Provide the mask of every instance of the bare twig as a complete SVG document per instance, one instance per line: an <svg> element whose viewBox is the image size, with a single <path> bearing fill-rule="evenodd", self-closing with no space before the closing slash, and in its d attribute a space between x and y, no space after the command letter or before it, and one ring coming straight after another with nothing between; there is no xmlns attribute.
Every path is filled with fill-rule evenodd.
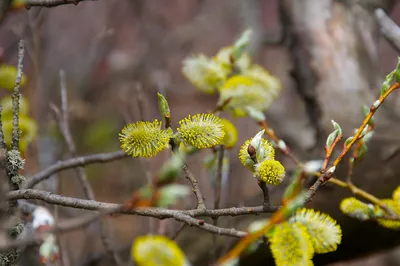
<svg viewBox="0 0 400 266"><path fill-rule="evenodd" d="M96 163L105 163L121 159L127 157L126 153L121 150L115 152L94 154L86 156L78 157L73 158L58 162L43 170L27 179L27 181L23 184L22 188L30 188L34 187L38 183L47 179L54 174L67 169L75 168L80 166L84 166Z"/></svg>
<svg viewBox="0 0 400 266"><path fill-rule="evenodd" d="M72 137L70 128L69 123L68 100L67 92L66 75L64 70L60 70L59 74L60 80L61 103L61 113L59 112L60 117L58 117L60 130L63 135L69 151L72 155L75 155L76 151L76 147Z"/></svg>
<svg viewBox="0 0 400 266"><path fill-rule="evenodd" d="M215 189L214 205L214 209L218 209L220 204L221 193L222 175L223 165L224 153L225 149L223 145L221 145L218 150L217 170L217 181Z"/></svg>
<svg viewBox="0 0 400 266"><path fill-rule="evenodd" d="M171 218L173 214L180 213L194 217L204 217L217 218L223 216L257 215L263 213L272 213L276 211L281 207L277 206L271 206L267 208L263 206L257 206L255 207L238 207L224 208L215 210L205 209L179 210L156 208L139 208L131 210L121 210L117 213L140 215L141 216L148 216L160 219ZM32 189L20 189L22 190L12 191L7 194L7 199L10 200L27 199L25 200L32 199L41 200L47 203L68 207L97 211L106 211L111 209L113 210L124 207L122 204L106 203L93 200L89 200L63 196L44 191Z"/></svg>
<svg viewBox="0 0 400 266"><path fill-rule="evenodd" d="M19 150L19 139L20 135L19 124L19 103L21 95L20 92L20 85L22 78L23 70L24 48L24 41L20 40L18 48L18 58L17 73L15 85L12 96L12 109L13 115L12 138L12 149L17 150Z"/></svg>
<svg viewBox="0 0 400 266"><path fill-rule="evenodd" d="M29 8L34 6L49 7L56 7L56 6L72 4L76 5L81 2L88 1L98 1L96 0L26 0L25 3L26 8L30 9Z"/></svg>
<svg viewBox="0 0 400 266"><path fill-rule="evenodd" d="M3 155L4 156L5 156L6 148L7 150L6 145L6 143L5 143L3 127L2 122L2 115L1 117L2 111L3 109L1 105L0 106L0 148L2 151ZM5 158L3 157L3 158L4 160Z"/></svg>
<svg viewBox="0 0 400 266"><path fill-rule="evenodd" d="M265 207L269 207L270 205L269 189L268 188L265 182L259 181L258 184L261 189L263 193L263 204Z"/></svg>
<svg viewBox="0 0 400 266"><path fill-rule="evenodd" d="M62 196L48 192L37 190L28 190L11 191L7 195L8 200L27 199L35 199L44 201L50 204L55 204L68 207L79 208L89 210L105 212L110 211L125 214L131 214L145 216L161 219L171 218L191 226L195 226L209 232L217 234L238 237L246 236L246 233L232 229L228 229L215 226L205 223L204 220L199 220L193 217L207 217L216 218L222 216L234 216L250 214L256 214L275 211L280 207L271 207L267 210L262 206L252 207L232 208L213 210L202 209L186 210L174 210L158 208L140 208L129 210L123 209L123 204L118 204L108 203Z"/></svg>
<svg viewBox="0 0 400 266"><path fill-rule="evenodd" d="M197 209L205 209L206 207L204 201L204 199L200 190L198 182L194 176L191 172L186 164L183 166L183 170L185 174L185 176L190 182L193 188L193 191L197 199Z"/></svg>
<svg viewBox="0 0 400 266"><path fill-rule="evenodd" d="M400 52L400 28L386 13L383 9L379 8L375 10L375 16L376 20L380 27L380 30L385 39L390 43L397 52Z"/></svg>
<svg viewBox="0 0 400 266"><path fill-rule="evenodd" d="M225 149L223 145L220 145L218 150L217 148L218 155L217 166L217 174L214 198L214 209L218 209L220 204L221 192L222 174L223 166L223 162ZM217 254L217 235L213 235L213 241L214 247L211 251L213 257L216 258ZM213 220L213 224L214 226L218 226L218 218L214 218Z"/></svg>

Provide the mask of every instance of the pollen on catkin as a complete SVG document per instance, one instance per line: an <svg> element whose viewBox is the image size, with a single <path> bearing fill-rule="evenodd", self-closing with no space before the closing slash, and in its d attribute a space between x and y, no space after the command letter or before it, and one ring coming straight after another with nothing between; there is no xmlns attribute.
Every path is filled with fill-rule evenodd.
<svg viewBox="0 0 400 266"><path fill-rule="evenodd" d="M305 226L299 223L293 223L283 222L283 223L276 225L271 238L269 238L270 242L270 248L276 264L277 266L300 265L313 265L312 260L314 252L313 244Z"/></svg>
<svg viewBox="0 0 400 266"><path fill-rule="evenodd" d="M329 215L310 209L302 208L295 213L295 215L290 218L289 222L293 223L297 222L302 224L306 227L309 234L313 243L314 251L317 253L325 253L335 251L341 242L342 236L342 232L340 226Z"/></svg>
<svg viewBox="0 0 400 266"><path fill-rule="evenodd" d="M178 128L179 136L185 144L191 145L199 149L204 148L209 148L222 143L225 133L221 119L213 114L197 114L183 119L184 120L179 121L180 127Z"/></svg>
<svg viewBox="0 0 400 266"><path fill-rule="evenodd" d="M137 266L156 266L160 265L169 266L183 266L188 265L184 254L177 244L173 241L164 236L158 235L148 235L146 236L141 236L136 238L132 246L131 255L133 260Z"/></svg>
<svg viewBox="0 0 400 266"><path fill-rule="evenodd" d="M119 135L119 139L121 143L121 148L129 155L136 157L151 157L155 155L160 152L167 147L172 133L170 130L164 130L161 128L162 122L156 119L152 122L148 122L140 121L133 123L129 124L124 127Z"/></svg>
<svg viewBox="0 0 400 266"><path fill-rule="evenodd" d="M241 147L239 151L239 158L241 163L247 168L251 171L253 172L255 171L254 167L255 163L250 156L248 152L248 148L252 140L253 139L247 139ZM273 160L275 157L275 152L274 148L271 143L267 140L263 139L261 139L261 147L263 150L264 155L262 159L265 160Z"/></svg>
<svg viewBox="0 0 400 266"><path fill-rule="evenodd" d="M378 218L377 221L380 225L386 228L398 230L400 229L400 221L398 221L387 219L382 219ZM399 216L400 216L400 203L391 199L382 199L381 202L385 204ZM377 208L379 209L378 205Z"/></svg>
<svg viewBox="0 0 400 266"><path fill-rule="evenodd" d="M351 217L358 219L362 221L368 220L370 218L369 213L369 209L368 204L365 203L353 197L349 197L344 199L343 199L340 204L340 210L345 214Z"/></svg>
<svg viewBox="0 0 400 266"><path fill-rule="evenodd" d="M256 177L267 184L275 185L279 185L283 180L285 176L285 170L283 166L279 161L275 160L265 160L260 163L256 165L255 164L256 173Z"/></svg>

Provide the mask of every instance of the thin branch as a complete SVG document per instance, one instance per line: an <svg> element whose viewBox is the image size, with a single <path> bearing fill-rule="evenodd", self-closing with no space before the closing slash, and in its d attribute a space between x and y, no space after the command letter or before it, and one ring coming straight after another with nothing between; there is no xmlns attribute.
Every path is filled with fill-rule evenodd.
<svg viewBox="0 0 400 266"><path fill-rule="evenodd" d="M217 170L217 181L215 189L214 205L214 209L218 209L220 204L221 192L222 176L223 166L223 162L225 149L223 145L221 145L218 150Z"/></svg>
<svg viewBox="0 0 400 266"><path fill-rule="evenodd" d="M221 193L222 175L223 167L223 163L225 148L222 144L221 146L220 144L219 149L217 149L218 156L217 163L217 177L216 184L214 192L215 192L214 197L214 209L218 209L220 204ZM211 251L211 253L212 257L216 259L217 253L217 235L213 235L213 243L214 247ZM214 226L218 226L218 218L214 218L216 219L213 219L213 224Z"/></svg>
<svg viewBox="0 0 400 266"><path fill-rule="evenodd" d="M20 190L10 192L7 195L8 200L27 199L36 199L44 201L50 204L55 204L63 206L103 212L111 211L117 213L128 214L132 214L151 217L161 219L171 218L191 226L195 226L212 233L222 235L237 237L242 237L248 234L247 233L231 229L222 228L205 223L204 220L199 220L195 218L200 216L216 218L220 216L233 216L249 214L256 214L264 212L275 212L280 207L271 207L268 211L262 206L254 207L232 208L213 210L200 209L190 210L173 210L158 208L139 208L131 210L124 210L122 204L117 204L67 197L38 190Z"/></svg>
<svg viewBox="0 0 400 266"><path fill-rule="evenodd" d="M17 150L19 150L19 139L20 135L19 124L19 104L21 96L20 90L20 85L22 78L23 72L23 68L24 50L25 52L24 45L24 41L20 40L18 48L18 57L17 74L14 89L12 95L12 110L13 114L12 133L12 149Z"/></svg>
<svg viewBox="0 0 400 266"><path fill-rule="evenodd" d="M397 52L400 52L400 28L386 13L383 9L379 8L375 10L375 16L376 20L380 27L380 30L385 39L390 43Z"/></svg>
<svg viewBox="0 0 400 266"><path fill-rule="evenodd" d="M96 163L105 163L121 159L127 157L126 153L121 150L115 152L94 154L86 156L77 157L58 162L30 177L27 180L22 187L25 188L31 188L43 181L47 179L54 174L67 169L75 168L80 166L84 166Z"/></svg>
<svg viewBox="0 0 400 266"><path fill-rule="evenodd" d="M270 206L270 201L269 190L265 182L259 181L258 184L261 189L263 193L263 205L266 207Z"/></svg>
<svg viewBox="0 0 400 266"><path fill-rule="evenodd" d="M22 190L12 191L7 194L7 199L10 200L27 199L25 200L32 199L41 200L49 204L54 204L69 207L97 211L101 211L114 210L120 208L118 213L144 216L148 216L160 219L171 218L173 214L180 213L194 217L204 217L217 218L223 216L257 215L263 213L272 213L276 211L281 207L277 206L271 206L267 207L263 206L249 207L238 207L224 208L215 210L205 209L181 210L177 210L158 208L139 208L131 210L120 209L125 205L120 204L101 202L93 200L89 200L70 197L54 194L50 192L32 189L20 189Z"/></svg>
<svg viewBox="0 0 400 266"><path fill-rule="evenodd" d="M199 187L198 182L194 176L189 169L187 165L188 164L184 164L183 169L185 176L190 182L193 188L193 191L197 199L197 209L206 209L205 202L204 204L204 199L201 192Z"/></svg>
<svg viewBox="0 0 400 266"><path fill-rule="evenodd" d="M66 75L64 70L60 70L59 74L60 80L61 103L61 114L59 111L60 117L59 116L58 119L60 130L63 135L69 151L72 155L75 155L76 151L76 147L72 137L70 128L69 123L68 100L67 92Z"/></svg>
<svg viewBox="0 0 400 266"><path fill-rule="evenodd" d="M198 220L192 217L186 215L182 215L178 213L174 214L172 218L173 218L177 221L183 222L191 226L195 226L200 228L211 233L218 235L222 235L241 238L242 237L246 236L248 234L245 232L236 230L232 228L230 229L218 227L204 222L204 220Z"/></svg>
<svg viewBox="0 0 400 266"><path fill-rule="evenodd" d="M29 8L34 6L49 7L54 7L62 5L67 5L72 4L76 5L81 2L88 1L98 1L96 0L29 0L25 1L25 7L29 9Z"/></svg>
<svg viewBox="0 0 400 266"><path fill-rule="evenodd" d="M2 151L3 155L5 155L6 149L7 149L4 137L4 134L2 122L2 111L3 109L1 105L0 106L0 148Z"/></svg>

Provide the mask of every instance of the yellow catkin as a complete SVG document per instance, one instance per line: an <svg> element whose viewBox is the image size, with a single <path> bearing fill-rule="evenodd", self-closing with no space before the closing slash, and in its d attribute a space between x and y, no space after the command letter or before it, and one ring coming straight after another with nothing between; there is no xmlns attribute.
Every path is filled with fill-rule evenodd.
<svg viewBox="0 0 400 266"><path fill-rule="evenodd" d="M367 204L353 197L349 197L342 200L339 207L342 212L347 215L354 218L364 221L369 219L369 208Z"/></svg>
<svg viewBox="0 0 400 266"><path fill-rule="evenodd" d="M398 221L387 219L377 219L378 224L386 228L397 230L399 230L400 228L400 221ZM400 203L391 199L384 199L380 201L385 204L399 216L400 216Z"/></svg>
<svg viewBox="0 0 400 266"><path fill-rule="evenodd" d="M398 186L393 192L392 196L393 200L397 201L400 205L400 186Z"/></svg>
<svg viewBox="0 0 400 266"><path fill-rule="evenodd" d="M248 148L252 140L253 139L247 139L241 147L239 151L239 158L241 163L247 168L251 171L253 172L255 171L254 166L255 162L253 161L248 153ZM275 151L272 145L268 140L262 139L261 142L261 146L263 150L264 154L263 160L273 160L275 157Z"/></svg>
<svg viewBox="0 0 400 266"><path fill-rule="evenodd" d="M171 136L171 131L167 130L163 130L161 127L162 123L156 119L152 122L146 122L140 121L135 123L129 124L124 127L122 131L119 135L119 139L121 143L121 148L129 155L136 157L150 157L154 156L161 151L167 147Z"/></svg>
<svg viewBox="0 0 400 266"><path fill-rule="evenodd" d="M132 258L137 266L183 266L188 265L184 254L177 244L173 241L163 236L159 235L150 235L146 236L141 236L136 238L132 246L131 253Z"/></svg>
<svg viewBox="0 0 400 266"><path fill-rule="evenodd" d="M229 149L234 147L236 145L238 138L238 133L236 128L229 120L225 119L221 119L221 120L225 134L223 141L224 146Z"/></svg>
<svg viewBox="0 0 400 266"><path fill-rule="evenodd" d="M314 249L316 253L325 253L335 251L341 242L342 236L342 232L340 227L335 220L328 215L311 209L302 208L296 212L294 216L290 218L290 222L298 222L302 224L306 227L309 234L313 243Z"/></svg>
<svg viewBox="0 0 400 266"><path fill-rule="evenodd" d="M256 176L262 181L268 184L276 185L280 184L283 180L285 176L285 170L283 166L279 161L273 160L264 160L264 161L257 165L256 166Z"/></svg>
<svg viewBox="0 0 400 266"><path fill-rule="evenodd" d="M310 235L308 234L305 226L299 223L291 223L285 222L278 225L276 225L271 238L270 239L270 248L274 258L277 266L308 265L313 265L312 260L314 252L313 246Z"/></svg>
<svg viewBox="0 0 400 266"><path fill-rule="evenodd" d="M223 125L220 118L212 114L198 114L182 119L184 120L179 121L180 127L177 129L180 137L185 144L193 146L200 149L203 148L209 148L219 144L222 144L225 133L223 129Z"/></svg>
<svg viewBox="0 0 400 266"><path fill-rule="evenodd" d="M199 55L194 55L187 58L183 61L183 66L182 71L186 78L199 90L204 93L211 94L215 92L217 87L219 87L225 80L228 74L228 70L221 64L217 61L213 59L210 59L205 56L201 54Z"/></svg>

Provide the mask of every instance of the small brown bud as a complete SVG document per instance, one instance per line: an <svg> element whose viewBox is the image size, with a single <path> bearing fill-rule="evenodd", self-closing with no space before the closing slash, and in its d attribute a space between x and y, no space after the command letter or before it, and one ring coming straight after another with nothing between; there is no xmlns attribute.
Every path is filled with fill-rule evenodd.
<svg viewBox="0 0 400 266"><path fill-rule="evenodd" d="M250 156L251 157L255 155L256 154L256 150L255 147L250 144L249 145L247 149L247 151Z"/></svg>

